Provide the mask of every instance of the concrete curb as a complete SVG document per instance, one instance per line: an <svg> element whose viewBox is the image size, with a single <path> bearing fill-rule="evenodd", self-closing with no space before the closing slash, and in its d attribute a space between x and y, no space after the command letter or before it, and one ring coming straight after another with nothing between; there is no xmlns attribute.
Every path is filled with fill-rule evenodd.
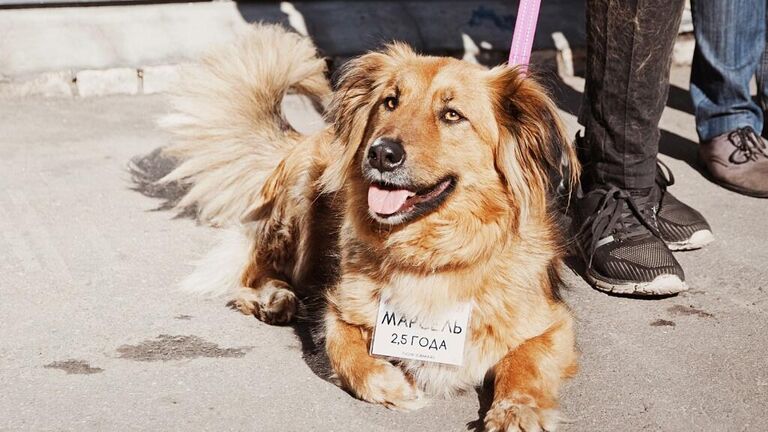
<svg viewBox="0 0 768 432"><path fill-rule="evenodd" d="M55 72L49 72L12 80L8 79L0 80L0 98L20 98L32 96L55 97L88 97L123 94L127 95L150 94L166 92L175 81L178 71L179 65L161 65L157 66L148 66L136 69L130 68L116 68L100 70L90 70Z"/></svg>

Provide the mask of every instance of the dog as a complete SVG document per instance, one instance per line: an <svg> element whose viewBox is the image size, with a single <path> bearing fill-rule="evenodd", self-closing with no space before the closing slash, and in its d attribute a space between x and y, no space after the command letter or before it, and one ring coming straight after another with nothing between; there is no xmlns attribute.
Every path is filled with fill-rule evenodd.
<svg viewBox="0 0 768 432"><path fill-rule="evenodd" d="M576 157L566 138L554 104L537 80L512 67L489 68L451 58L419 55L400 42L350 60L341 71L334 90L326 79L327 65L309 40L275 25L254 25L230 46L215 50L198 64L185 68L172 98L172 113L162 122L175 138L165 152L181 162L162 182L183 182L190 187L178 207L194 206L201 221L230 228L219 246L206 256L184 284L188 290L213 295L230 295L236 308L269 324L288 324L296 315L302 298L320 294L327 300L323 317L326 355L341 386L362 400L400 410L418 409L432 396L450 396L493 379L493 402L483 421L487 431L553 431L560 422L558 392L561 382L577 372L573 316L558 296L559 270L564 251L553 209L553 190L558 177L573 185L580 174ZM327 127L307 137L295 131L281 114L281 101L287 92L299 93L326 109ZM401 342L414 352L398 356L375 354L378 344L397 351ZM433 362L428 356L455 348L451 361ZM385 324L403 330L401 335L380 330ZM410 335L411 331L433 332L434 338Z"/></svg>

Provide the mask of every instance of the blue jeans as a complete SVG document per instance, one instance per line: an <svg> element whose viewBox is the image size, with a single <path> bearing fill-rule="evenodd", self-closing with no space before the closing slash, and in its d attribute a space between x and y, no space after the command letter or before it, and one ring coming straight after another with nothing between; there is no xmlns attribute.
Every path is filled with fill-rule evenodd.
<svg viewBox="0 0 768 432"><path fill-rule="evenodd" d="M763 109L751 99L749 82L756 74L760 89L759 98L763 104L768 100L766 89L768 85L768 57L764 53L766 45L766 0L692 0L692 12L696 45L692 67L690 92L693 102L699 139L703 141L742 127L751 126L759 135L763 128Z"/></svg>

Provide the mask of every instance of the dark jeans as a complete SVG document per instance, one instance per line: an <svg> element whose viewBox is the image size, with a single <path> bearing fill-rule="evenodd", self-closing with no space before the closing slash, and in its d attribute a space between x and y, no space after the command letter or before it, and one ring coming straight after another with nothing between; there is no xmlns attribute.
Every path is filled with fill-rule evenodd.
<svg viewBox="0 0 768 432"><path fill-rule="evenodd" d="M587 58L586 85L579 120L585 128L585 148L579 149L584 169L583 182L588 190L592 184L613 185L627 189L649 188L654 185L659 136L658 124L667 98L672 49L677 36L685 0L587 0Z"/></svg>
<svg viewBox="0 0 768 432"><path fill-rule="evenodd" d="M696 41L691 77L691 95L695 111L697 130L700 140L704 141L749 125L759 134L763 128L763 109L751 98L749 82L756 73L760 89L760 100L765 105L766 61L764 54L766 35L766 0L731 0L725 1L697 0L692 2L692 12Z"/></svg>

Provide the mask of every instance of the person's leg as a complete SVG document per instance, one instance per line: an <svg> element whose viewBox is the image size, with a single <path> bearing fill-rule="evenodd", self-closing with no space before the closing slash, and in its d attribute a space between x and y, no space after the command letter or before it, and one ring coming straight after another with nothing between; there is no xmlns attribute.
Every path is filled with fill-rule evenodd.
<svg viewBox="0 0 768 432"><path fill-rule="evenodd" d="M596 288L610 292L643 295L664 295L686 290L684 273L669 248L686 249L701 247L713 238L708 225L699 213L675 199L665 191L669 183L657 168L658 141L660 136L658 125L667 98L672 49L678 32L684 0L589 0L587 26L587 64L586 87L579 120L585 127L585 135L575 141L584 170L581 193L576 201L575 221L579 227L578 243L586 265L585 276ZM676 238L666 237L673 232Z"/></svg>
<svg viewBox="0 0 768 432"><path fill-rule="evenodd" d="M760 133L763 126L763 111L750 95L749 83L758 68L765 47L766 19L766 0L731 0L727 1L695 0L691 2L696 43L691 74L690 90L695 112L697 129L701 142L747 126Z"/></svg>
<svg viewBox="0 0 768 432"><path fill-rule="evenodd" d="M730 0L726 2L704 0L692 2L692 7L696 44L691 75L691 91L700 143L699 153L703 162L713 179L723 186L741 193L761 197L768 197L768 147L760 135L763 129L765 100L766 46L766 0ZM749 82L757 72L759 104L753 101L750 93Z"/></svg>
<svg viewBox="0 0 768 432"><path fill-rule="evenodd" d="M626 1L588 0L586 87L579 120L585 128L585 167L585 182L615 185L622 189L641 189L653 187L656 176L656 163L659 135L658 124L667 98L672 49L677 36L685 0L630 0Z"/></svg>

